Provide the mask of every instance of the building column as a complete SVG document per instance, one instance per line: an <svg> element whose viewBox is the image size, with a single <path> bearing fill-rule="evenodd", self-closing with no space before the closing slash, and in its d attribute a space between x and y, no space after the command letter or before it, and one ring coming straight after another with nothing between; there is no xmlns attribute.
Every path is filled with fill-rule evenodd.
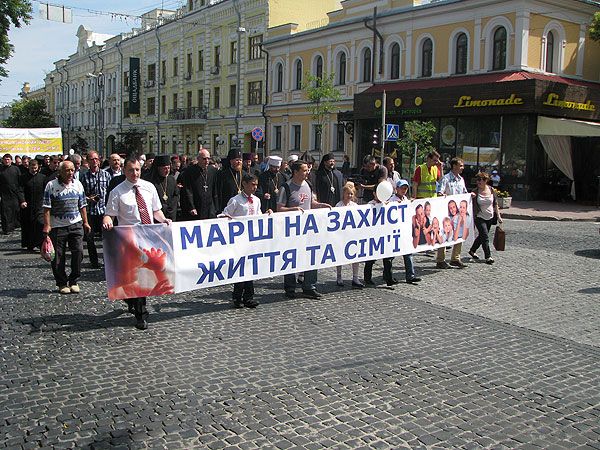
<svg viewBox="0 0 600 450"><path fill-rule="evenodd" d="M480 72L481 66L481 47L482 43L481 32L481 18L477 18L475 21L473 37L473 67L472 69L474 73Z"/></svg>
<svg viewBox="0 0 600 450"><path fill-rule="evenodd" d="M583 77L583 69L585 50L585 40L586 36L587 28L586 24L581 24L580 26L579 39L577 51L576 74L579 77ZM562 49L558 50L561 51Z"/></svg>
<svg viewBox="0 0 600 450"><path fill-rule="evenodd" d="M412 60L413 56L412 47L413 49L412 31L408 30L406 34L406 39L405 62L405 78L409 79L413 78L412 73Z"/></svg>
<svg viewBox="0 0 600 450"><path fill-rule="evenodd" d="M528 65L528 53L529 35L530 15L528 11L521 11L517 13L515 28L515 42L514 67L519 70L526 68Z"/></svg>

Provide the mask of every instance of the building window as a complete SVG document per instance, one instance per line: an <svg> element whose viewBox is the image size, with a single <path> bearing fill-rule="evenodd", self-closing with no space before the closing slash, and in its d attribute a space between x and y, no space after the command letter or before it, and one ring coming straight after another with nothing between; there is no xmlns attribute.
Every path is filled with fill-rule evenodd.
<svg viewBox="0 0 600 450"><path fill-rule="evenodd" d="M278 92L282 92L283 88L283 65L280 63L276 65L276 72L275 87L275 91Z"/></svg>
<svg viewBox="0 0 600 450"><path fill-rule="evenodd" d="M321 56L317 56L315 60L315 72L314 74L317 78L321 79L323 75L323 59Z"/></svg>
<svg viewBox="0 0 600 450"><path fill-rule="evenodd" d="M345 85L346 83L346 56L345 52L341 52L339 55L338 66L338 85Z"/></svg>
<svg viewBox="0 0 600 450"><path fill-rule="evenodd" d="M426 38L422 44L421 59L421 77L432 77L432 70L433 48L433 43L430 38Z"/></svg>
<svg viewBox="0 0 600 450"><path fill-rule="evenodd" d="M546 37L546 49L545 56L546 60L545 65L545 71L552 73L554 72L554 43L555 41L553 32L549 31Z"/></svg>
<svg viewBox="0 0 600 450"><path fill-rule="evenodd" d="M204 57L203 50L199 50L198 53L198 69L199 71L203 71L204 69Z"/></svg>
<svg viewBox="0 0 600 450"><path fill-rule="evenodd" d="M152 116L154 116L156 113L155 102L155 98L154 97L150 97L148 98L147 99L147 115Z"/></svg>
<svg viewBox="0 0 600 450"><path fill-rule="evenodd" d="M295 89L297 90L301 90L302 88L302 70L303 70L302 66L302 62L301 60L297 60L295 64Z"/></svg>
<svg viewBox="0 0 600 450"><path fill-rule="evenodd" d="M390 79L399 79L400 75L400 46L398 43L394 43L391 47L390 51L391 55L390 62Z"/></svg>
<svg viewBox="0 0 600 450"><path fill-rule="evenodd" d="M193 100L192 99L193 95L192 91L187 91L186 96L186 108L188 109L192 108L192 104Z"/></svg>
<svg viewBox="0 0 600 450"><path fill-rule="evenodd" d="M455 69L455 74L466 74L467 70L468 50L468 39L466 33L460 33L456 39L456 46Z"/></svg>
<svg viewBox="0 0 600 450"><path fill-rule="evenodd" d="M365 82L370 82L371 80L371 49L366 47L363 51L362 64L362 81Z"/></svg>
<svg viewBox="0 0 600 450"><path fill-rule="evenodd" d="M282 127L280 126L274 126L274 145L273 149L276 150L281 150L282 138Z"/></svg>
<svg viewBox="0 0 600 450"><path fill-rule="evenodd" d="M220 46L215 46L214 49L214 63L215 67L220 67L221 63L220 62Z"/></svg>
<svg viewBox="0 0 600 450"><path fill-rule="evenodd" d="M321 126L317 124L312 125L313 134L314 150L319 151L321 150L321 138L322 134L321 130Z"/></svg>
<svg viewBox="0 0 600 450"><path fill-rule="evenodd" d="M165 114L166 112L166 95L162 95L161 100L161 114Z"/></svg>
<svg viewBox="0 0 600 450"><path fill-rule="evenodd" d="M156 64L149 64L147 67L147 77L148 81L150 81L154 82L156 79Z"/></svg>
<svg viewBox="0 0 600 450"><path fill-rule="evenodd" d="M248 105L258 105L262 104L262 81L254 81L248 83Z"/></svg>
<svg viewBox="0 0 600 450"><path fill-rule="evenodd" d="M236 64L238 59L237 52L237 41L232 41L230 44L230 64Z"/></svg>
<svg viewBox="0 0 600 450"><path fill-rule="evenodd" d="M295 150L300 150L301 142L301 125L293 125L293 137L292 142L293 144L292 149Z"/></svg>
<svg viewBox="0 0 600 450"><path fill-rule="evenodd" d="M201 89L197 91L197 103L198 107L203 107L204 105L204 91L205 90Z"/></svg>
<svg viewBox="0 0 600 450"><path fill-rule="evenodd" d="M340 124L335 124L335 146L334 150L339 151L344 151L345 149L345 145L344 126Z"/></svg>
<svg viewBox="0 0 600 450"><path fill-rule="evenodd" d="M214 104L213 102L214 108L220 108L220 87L215 87L214 90Z"/></svg>
<svg viewBox="0 0 600 450"><path fill-rule="evenodd" d="M249 38L249 59L252 60L261 59L261 49L263 38L262 34L261 35L253 36Z"/></svg>
<svg viewBox="0 0 600 450"><path fill-rule="evenodd" d="M126 101L124 102L123 103L123 116L124 118L128 118L129 116L129 110L128 112L129 107L129 103L130 102ZM75 122L74 126L77 126L76 120L75 118Z"/></svg>
<svg viewBox="0 0 600 450"><path fill-rule="evenodd" d="M232 107L236 106L237 89L237 85L233 84L231 85L230 86L230 93L229 97L230 101L229 106Z"/></svg>
<svg viewBox="0 0 600 450"><path fill-rule="evenodd" d="M127 71L125 71L123 75L123 85L126 89L127 88L129 87L129 72ZM76 97L77 93L76 89L74 89L74 96L73 96L75 100L77 99Z"/></svg>
<svg viewBox="0 0 600 450"><path fill-rule="evenodd" d="M190 75L192 74L193 68L192 53L188 53L187 56L187 74Z"/></svg>
<svg viewBox="0 0 600 450"><path fill-rule="evenodd" d="M507 35L505 27L498 27L494 33L493 38L493 59L492 70L504 70L506 67L506 53Z"/></svg>
<svg viewBox="0 0 600 450"><path fill-rule="evenodd" d="M174 77L178 76L178 57L174 57L173 60L173 75Z"/></svg>
<svg viewBox="0 0 600 450"><path fill-rule="evenodd" d="M164 61L161 61L161 79L164 80L166 79L166 71L167 73L166 64L166 60L162 60Z"/></svg>
<svg viewBox="0 0 600 450"><path fill-rule="evenodd" d="M213 152L217 152L216 151L219 145L219 135L217 134L213 134L213 140L212 138L213 144Z"/></svg>
<svg viewBox="0 0 600 450"><path fill-rule="evenodd" d="M172 96L172 105L173 109L177 109L178 107L178 95L177 93L173 93Z"/></svg>

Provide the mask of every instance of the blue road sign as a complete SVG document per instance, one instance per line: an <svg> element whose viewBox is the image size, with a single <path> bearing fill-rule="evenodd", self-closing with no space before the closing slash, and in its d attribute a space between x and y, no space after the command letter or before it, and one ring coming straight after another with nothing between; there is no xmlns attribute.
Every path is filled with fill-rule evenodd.
<svg viewBox="0 0 600 450"><path fill-rule="evenodd" d="M399 125L397 124L386 124L385 141L397 141L399 138Z"/></svg>
<svg viewBox="0 0 600 450"><path fill-rule="evenodd" d="M258 141L262 141L264 137L264 131L259 127L255 127L252 131L251 133L254 140Z"/></svg>

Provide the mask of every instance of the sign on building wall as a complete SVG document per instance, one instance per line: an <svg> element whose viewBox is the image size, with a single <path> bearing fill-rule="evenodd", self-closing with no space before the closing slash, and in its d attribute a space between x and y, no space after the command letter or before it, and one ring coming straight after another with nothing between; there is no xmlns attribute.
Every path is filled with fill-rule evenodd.
<svg viewBox="0 0 600 450"><path fill-rule="evenodd" d="M8 153L14 156L20 156L27 155L33 157L36 155L53 155L62 153L62 139L61 128L34 128L30 129L18 128L0 128L0 154L4 154Z"/></svg>
<svg viewBox="0 0 600 450"><path fill-rule="evenodd" d="M129 61L130 76L129 85L129 114L140 114L140 58L130 58Z"/></svg>

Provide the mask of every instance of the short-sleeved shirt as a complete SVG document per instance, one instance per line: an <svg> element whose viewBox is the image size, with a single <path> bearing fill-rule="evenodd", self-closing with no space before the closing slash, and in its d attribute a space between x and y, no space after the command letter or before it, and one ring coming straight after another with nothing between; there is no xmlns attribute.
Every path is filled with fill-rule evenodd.
<svg viewBox="0 0 600 450"><path fill-rule="evenodd" d="M125 180L110 192L106 208L105 214L112 217L117 217L119 225L132 225L141 224L141 220L135 194L134 186L129 180ZM136 184L140 191L152 220L154 219L152 213L161 210L162 206L156 189L152 183L139 179Z"/></svg>
<svg viewBox="0 0 600 450"><path fill-rule="evenodd" d="M471 224L471 220L469 215L467 215L464 226L461 226L458 230L458 234L457 238L462 238L465 228L470 228ZM453 229L455 230L457 229L460 215L458 214L452 218L453 224Z"/></svg>
<svg viewBox="0 0 600 450"><path fill-rule="evenodd" d="M455 175L451 171L442 177L440 184L439 192L443 194L450 195L454 195L463 194L468 192L463 177L459 175Z"/></svg>
<svg viewBox="0 0 600 450"><path fill-rule="evenodd" d="M69 226L78 222L82 221L80 210L87 205L83 186L78 180L74 180L70 183L66 185L62 183L57 179L50 180L44 189L43 208L50 208L51 227L56 228Z"/></svg>
<svg viewBox="0 0 600 450"><path fill-rule="evenodd" d="M83 186L87 197L98 195L98 201L90 202L88 209L88 214L97 216L105 214L105 201L108 185L111 179L111 175L107 172L103 170L99 170L94 174L90 169L84 173L83 172L79 178Z"/></svg>
<svg viewBox="0 0 600 450"><path fill-rule="evenodd" d="M312 199L312 190L306 181L303 181L301 185L298 185L291 180L287 183L289 187L289 200L288 197L288 189L281 189L279 197L278 204L282 204L287 207L300 207L305 210L311 209Z"/></svg>
<svg viewBox="0 0 600 450"><path fill-rule="evenodd" d="M245 193L240 193L229 200L227 205L222 212L233 217L258 215L261 214L261 204L260 199L256 196L252 194L249 198Z"/></svg>

